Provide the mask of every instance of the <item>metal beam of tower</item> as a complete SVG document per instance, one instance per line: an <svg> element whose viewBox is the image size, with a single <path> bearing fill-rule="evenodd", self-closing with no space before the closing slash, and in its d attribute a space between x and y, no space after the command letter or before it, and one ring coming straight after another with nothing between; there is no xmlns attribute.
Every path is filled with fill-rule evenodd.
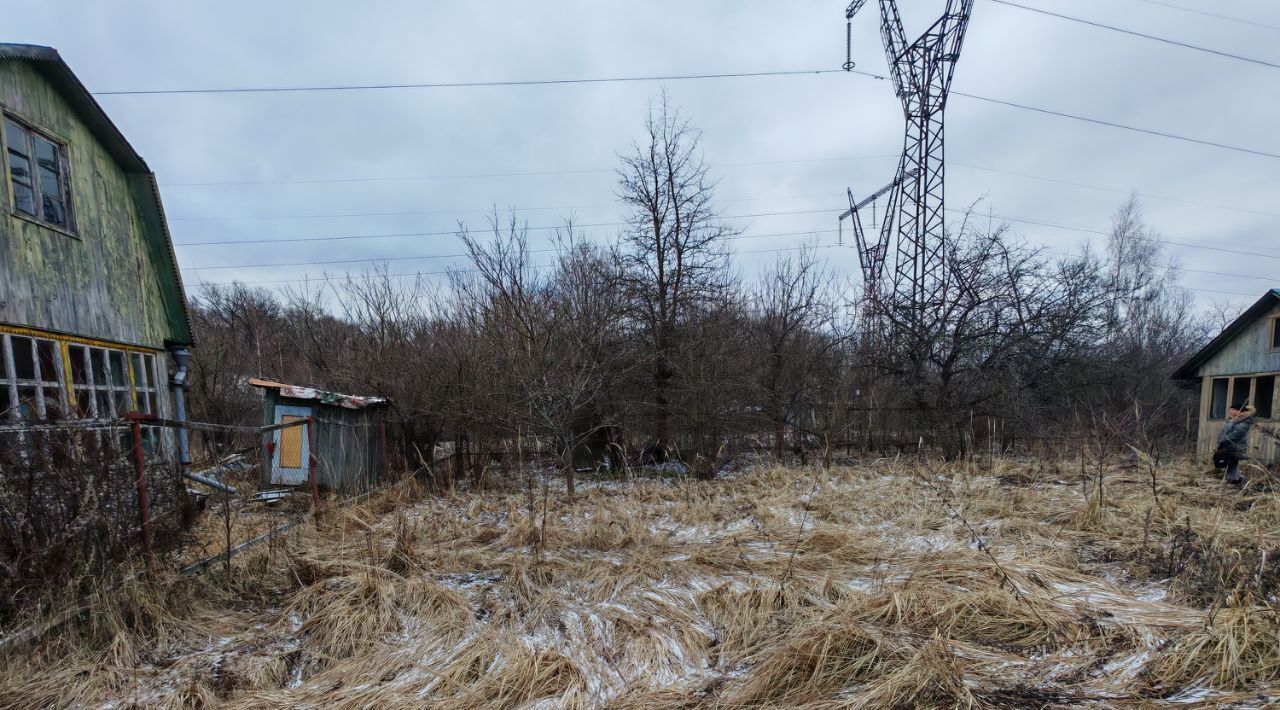
<svg viewBox="0 0 1280 710"><path fill-rule="evenodd" d="M896 94L902 102L906 124L903 148L877 245L859 245L869 292L882 293L880 282L886 258L893 257L892 294L896 303L910 305L913 312L922 312L934 299L940 283L945 242L944 201L945 158L943 120L951 83L975 0L948 0L943 14L911 43L907 42L895 0L879 0L881 34ZM855 0L846 7L847 53L844 69L852 70L851 21L867 0ZM858 220L856 205L851 203L852 219ZM861 225L855 225L855 234L861 234Z"/></svg>

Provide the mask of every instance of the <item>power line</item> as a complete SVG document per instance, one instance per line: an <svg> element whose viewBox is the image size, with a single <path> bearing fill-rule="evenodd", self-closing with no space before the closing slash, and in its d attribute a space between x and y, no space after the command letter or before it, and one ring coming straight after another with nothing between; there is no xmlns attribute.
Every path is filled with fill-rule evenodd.
<svg viewBox="0 0 1280 710"><path fill-rule="evenodd" d="M819 70L683 75L674 75L666 77L628 77L514 81L329 86L270 87L213 89L187 89L99 92L95 95L125 95L223 93L243 92L248 93L355 90L362 89L440 88L447 87L543 85L687 79L701 79L762 76L816 75L842 73L850 73L878 80L886 80L886 76L855 69L848 72L841 70ZM1182 141L1260 156L1280 159L1280 154L1117 123L958 91L951 94L1004 106ZM522 173L518 174L489 174L392 178L353 178L289 181L233 181L169 183L164 187L189 187L223 185L279 184L321 182L355 182L362 181L455 179L471 177L487 177L536 175L541 173ZM1055 14L1003 0L994 1L1046 14ZM561 170L546 174L564 174Z"/></svg>
<svg viewBox="0 0 1280 710"><path fill-rule="evenodd" d="M412 256L399 256L295 262L273 263L257 263L186 267L182 270L191 271L237 269L323 265L375 262L463 258L470 255L464 253ZM729 241L774 237L807 236L821 234L835 234L837 229L816 229L793 232L740 235L725 237ZM552 253L559 250L553 248L526 250L530 253ZM538 227L535 229L546 229L550 227ZM600 225L580 225L584 227ZM754 252L738 252L742 253L756 253Z"/></svg>
<svg viewBox="0 0 1280 710"><path fill-rule="evenodd" d="M185 267L186 271L283 267L375 262L462 257L466 254L451 254L408 257L403 256L295 262L263 263ZM1112 232L1073 225L1066 225L1052 221L995 214L984 215L957 208L946 208L947 212L983 217L1009 222L1102 236L1110 236ZM1280 255L1203 244L1160 237L1151 240L1161 243L1193 249L1269 259L1280 259ZM282 243L305 241L321 241L419 236L450 236L458 234L456 230L449 232L432 232L373 235L347 235L335 237L309 237L279 240L274 240ZM838 214L836 209L804 210L729 216L725 218L740 218L818 214ZM808 230L799 232L752 235L740 235L730 239L745 239L778 236L796 236L823 233L832 233L838 230ZM272 240L253 239L244 241L204 243L204 245L215 244L272 243ZM576 225L582 228L608 226L622 226L627 223L614 222ZM547 230L562 229L565 225L546 225L522 228L529 230Z"/></svg>
<svg viewBox="0 0 1280 710"><path fill-rule="evenodd" d="M1141 133L1207 146L1265 157L1280 159L1280 154L1217 142L1132 126L1124 124L1020 104L953 90L952 94L1000 105L1017 108L1038 113L1060 117Z"/></svg>
<svg viewBox="0 0 1280 710"><path fill-rule="evenodd" d="M384 274L376 273L366 273L358 275L327 276L296 279L262 280L236 280L228 282L201 282L198 286L228 286L238 284L276 284L303 283L318 281L351 280L349 279L363 280L381 278ZM385 274L385 276L393 278L418 277L432 275L442 275L468 273L478 273L479 269L445 269L447 270L406 272L397 274ZM808 249L824 249L835 248L841 245L829 244L831 245L809 245L769 249L740 251L735 253L742 254L778 253ZM525 268L536 269L550 268L554 265L531 265ZM546 252L555 250L531 250L526 253ZM830 233L836 230L825 230Z"/></svg>
<svg viewBox="0 0 1280 710"><path fill-rule="evenodd" d="M1262 28L1272 30L1280 31L1280 26L1266 24L1246 19L1229 16L1205 11L1164 2L1157 0L1138 0L1136 1L1167 8L1214 18Z"/></svg>
<svg viewBox="0 0 1280 710"><path fill-rule="evenodd" d="M1121 33L1184 48L1276 69L1280 69L1279 64L1200 46L1172 39L1121 28L1115 26L1058 13L1013 2L1009 0L990 0L996 3L1044 15Z"/></svg>
<svg viewBox="0 0 1280 710"><path fill-rule="evenodd" d="M337 241L434 236L456 236L462 229L427 232L402 232L396 233L295 237L275 239L254 238L250 239L203 242L174 242L175 246L215 246L228 245L289 243L323 241ZM761 217L783 216L826 213L833 210L801 210L797 211L766 212L738 215L726 215L720 219L743 219ZM628 222L614 222L573 224L573 228L588 228L626 226ZM568 223L559 225L523 226L521 230L537 231L567 229Z"/></svg>
<svg viewBox="0 0 1280 710"><path fill-rule="evenodd" d="M616 169L558 169L550 170L417 176L379 176L323 178L284 180L238 180L168 183L162 183L161 187L172 188L176 187L253 186L280 184L309 184L444 180L463 179L478 179L500 177L528 177L560 175L612 174ZM747 167L820 162L834 162L879 159L897 159L899 155L883 155L853 156L834 158L808 158L800 159L711 164L710 167Z"/></svg>
<svg viewBox="0 0 1280 710"><path fill-rule="evenodd" d="M959 167L986 172L994 173L1100 191L1127 195L1132 194L1139 197L1209 208L1262 216L1280 217L1280 213L1249 209L1228 205L1217 204L1166 196L1150 193L1096 185L1063 179L992 168L948 160L948 166Z"/></svg>
<svg viewBox="0 0 1280 710"><path fill-rule="evenodd" d="M950 166L1099 191L1152 199L1201 207L1269 217L1280 217L1280 213L1186 199L1127 189L1103 186L1040 175L1006 170L949 160ZM185 221L207 221L325 219L472 213L494 213L494 207L441 210L412 210L276 215L217 215L168 217L170 222ZM729 199L730 203L800 199L843 198L844 193L823 193L825 194L767 196ZM518 212L617 208L617 203L596 205L556 206L533 206L516 208ZM799 162L856 160L882 156L857 156L845 158L811 159L788 161L768 161L772 164ZM188 246L243 242L184 243ZM410 233L396 236L418 236L423 233Z"/></svg>
<svg viewBox="0 0 1280 710"><path fill-rule="evenodd" d="M248 87L99 91L92 94L99 96L198 94L309 92L357 91L372 90L498 87L588 84L695 80L737 78L808 76L843 72L839 69L811 69L746 72L683 74L587 78L445 82L384 84Z"/></svg>

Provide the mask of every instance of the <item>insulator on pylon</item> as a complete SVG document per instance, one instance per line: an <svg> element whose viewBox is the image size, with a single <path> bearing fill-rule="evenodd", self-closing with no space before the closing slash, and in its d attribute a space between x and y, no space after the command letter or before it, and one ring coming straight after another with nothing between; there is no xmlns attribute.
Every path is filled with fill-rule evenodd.
<svg viewBox="0 0 1280 710"><path fill-rule="evenodd" d="M851 27L852 25L851 20L847 20L846 27L846 60L842 67L845 71L849 71L853 69L856 64L852 61L851 44L852 46Z"/></svg>

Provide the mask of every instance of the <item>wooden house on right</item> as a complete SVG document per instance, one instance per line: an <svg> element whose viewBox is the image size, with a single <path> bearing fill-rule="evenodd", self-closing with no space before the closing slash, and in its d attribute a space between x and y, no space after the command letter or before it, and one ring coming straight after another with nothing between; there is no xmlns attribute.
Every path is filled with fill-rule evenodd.
<svg viewBox="0 0 1280 710"><path fill-rule="evenodd" d="M1256 408L1256 424L1249 435L1249 458L1257 463L1268 465L1280 464L1280 428L1275 420L1280 370L1280 289L1271 289L1173 374L1175 380L1199 383L1200 393L1197 459L1207 462L1216 448L1218 435L1227 417L1227 409L1250 403Z"/></svg>

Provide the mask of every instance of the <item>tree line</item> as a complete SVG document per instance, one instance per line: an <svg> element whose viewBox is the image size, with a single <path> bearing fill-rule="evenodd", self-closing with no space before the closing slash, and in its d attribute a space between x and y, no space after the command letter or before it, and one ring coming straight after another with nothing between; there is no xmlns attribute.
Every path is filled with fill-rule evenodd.
<svg viewBox="0 0 1280 710"><path fill-rule="evenodd" d="M627 225L609 242L588 239L570 220L554 235L549 259L534 259L525 228L514 216L492 215L485 230L458 229L469 260L445 282L405 281L383 269L274 293L240 284L206 288L191 303L197 338L192 381L192 417L212 422L254 423L262 414L258 398L246 381L255 375L392 400L388 432L395 452L409 467L426 466L440 449L474 454L456 474L475 475L485 456L553 455L572 484L576 466L680 463L700 477L713 477L727 457L746 447L784 457L924 446L953 458L1020 437L1062 441L1105 423L1128 436L1174 444L1185 438L1194 394L1174 388L1167 375L1207 339L1212 322L1176 284L1176 271L1132 198L1118 209L1105 247L1071 256L1052 255L1017 238L1004 225L986 226L974 210L949 228L935 293L927 310L835 276L815 249L802 248L782 254L760 277L745 281L734 272L728 247L736 231L720 219L699 133L661 98L649 109L641 138L619 159L616 191Z"/></svg>

